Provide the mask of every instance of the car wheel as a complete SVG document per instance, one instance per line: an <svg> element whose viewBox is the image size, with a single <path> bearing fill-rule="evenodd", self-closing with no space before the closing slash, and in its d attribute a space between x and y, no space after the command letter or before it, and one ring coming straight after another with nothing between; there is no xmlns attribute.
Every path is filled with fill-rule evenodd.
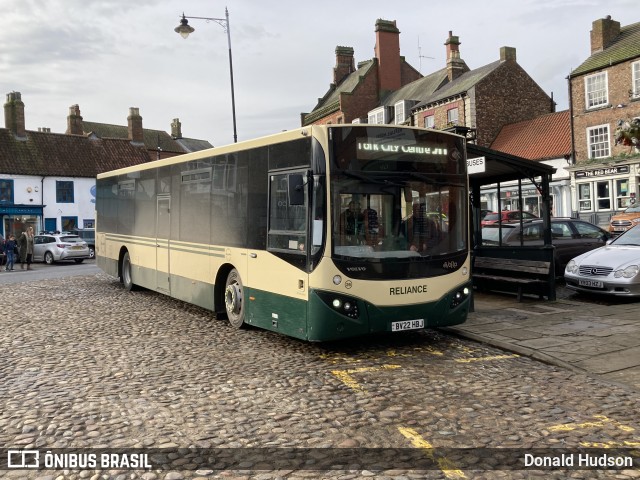
<svg viewBox="0 0 640 480"><path fill-rule="evenodd" d="M76 264L80 264L83 263L84 259L74 259L74 260Z"/></svg>
<svg viewBox="0 0 640 480"><path fill-rule="evenodd" d="M95 258L95 251L94 247L90 246L89 247L89 258L91 259Z"/></svg>
<svg viewBox="0 0 640 480"><path fill-rule="evenodd" d="M44 260L47 265L52 265L54 262L54 258L52 253L48 251L44 253Z"/></svg>
<svg viewBox="0 0 640 480"><path fill-rule="evenodd" d="M225 290L225 307L230 324L236 328L243 328L245 315L244 311L243 296L243 285L239 273L236 269L232 269L229 273L227 278Z"/></svg>

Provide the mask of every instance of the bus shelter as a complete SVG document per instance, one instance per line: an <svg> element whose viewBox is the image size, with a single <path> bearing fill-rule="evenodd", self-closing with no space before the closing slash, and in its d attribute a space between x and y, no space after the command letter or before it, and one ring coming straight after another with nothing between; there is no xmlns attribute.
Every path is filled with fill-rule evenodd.
<svg viewBox="0 0 640 480"><path fill-rule="evenodd" d="M507 154L473 144L467 144L467 151L470 193L472 244L472 274L474 285L492 290L509 291L515 290L520 301L522 293L532 293L555 301L555 269L550 220L552 208L552 200L549 187L555 168L548 165ZM526 245L522 236L520 245L502 245L501 241L496 245L485 245L482 239L481 216L481 188L489 186L497 189L499 199L501 183L517 181L518 205L522 208L522 196L523 182L527 189L532 185L536 188L541 198L541 212L543 245ZM502 221L499 215L499 229Z"/></svg>

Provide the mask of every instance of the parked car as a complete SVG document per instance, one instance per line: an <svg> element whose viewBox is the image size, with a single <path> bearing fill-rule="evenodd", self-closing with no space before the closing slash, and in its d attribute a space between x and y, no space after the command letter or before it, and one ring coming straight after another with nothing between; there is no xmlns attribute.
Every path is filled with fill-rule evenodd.
<svg viewBox="0 0 640 480"><path fill-rule="evenodd" d="M552 243L555 247L554 251L556 274L562 275L567 264L571 259L585 252L604 246L611 237L610 233L603 229L586 221L567 218L552 218L551 223ZM493 224L483 227L481 232L483 245L499 245L500 229L502 233L502 245L509 246L536 246L544 244L543 223L542 218L524 222L520 235L520 223L499 224Z"/></svg>
<svg viewBox="0 0 640 480"><path fill-rule="evenodd" d="M564 276L567 288L575 291L629 297L640 297L640 225L637 225L611 241L607 245L583 254L573 259L567 264Z"/></svg>
<svg viewBox="0 0 640 480"><path fill-rule="evenodd" d="M539 218L535 215L531 213L524 211L515 211L507 210L509 211L495 212L487 213L481 221L481 226L493 224L498 222L500 218L503 223L518 222L521 218L524 220L529 220Z"/></svg>
<svg viewBox="0 0 640 480"><path fill-rule="evenodd" d="M611 233L618 234L623 233L636 225L640 224L640 202L630 206L620 213L611 217L609 226L609 230Z"/></svg>
<svg viewBox="0 0 640 480"><path fill-rule="evenodd" d="M95 258L95 229L91 228L92 229L87 228L85 229L77 229L73 232L88 244L90 254L90 258Z"/></svg>
<svg viewBox="0 0 640 480"><path fill-rule="evenodd" d="M86 242L76 235L64 234L42 234L34 236L34 246L33 261L43 261L48 264L51 264L58 261L69 260L73 260L77 263L82 263L85 259L90 258L90 253L89 248Z"/></svg>

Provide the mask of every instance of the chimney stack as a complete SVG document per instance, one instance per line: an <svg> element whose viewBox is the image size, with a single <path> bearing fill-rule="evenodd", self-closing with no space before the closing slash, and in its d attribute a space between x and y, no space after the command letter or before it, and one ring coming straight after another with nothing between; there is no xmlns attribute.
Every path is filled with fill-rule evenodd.
<svg viewBox="0 0 640 480"><path fill-rule="evenodd" d="M378 76L380 93L385 94L383 93L396 90L401 87L401 64L399 40L399 36L400 32L396 25L396 21L391 21L379 19L375 23L376 38L375 53L378 63Z"/></svg>
<svg viewBox="0 0 640 480"><path fill-rule="evenodd" d="M142 122L142 118L139 113L139 108L135 107L129 107L129 116L127 117L128 123L128 138L133 142L140 143L144 143L143 131Z"/></svg>
<svg viewBox="0 0 640 480"><path fill-rule="evenodd" d="M5 128L9 129L16 137L22 138L26 137L25 119L24 110L24 104L22 101L20 92L12 92L8 94L7 93L6 102L4 106L5 118Z"/></svg>
<svg viewBox="0 0 640 480"><path fill-rule="evenodd" d="M355 71L354 50L352 47L347 47L337 46L335 50L336 58L336 65L334 68L334 78L333 83L338 86L346 77Z"/></svg>
<svg viewBox="0 0 640 480"><path fill-rule="evenodd" d="M598 19L592 23L592 29L590 33L591 47L591 54L597 53L607 48L620 33L620 22L614 21L609 14L605 19Z"/></svg>
<svg viewBox="0 0 640 480"><path fill-rule="evenodd" d="M69 107L69 114L67 118L67 127L66 134L77 135L84 135L83 118L80 113L79 105L76 104Z"/></svg>
<svg viewBox="0 0 640 480"><path fill-rule="evenodd" d="M508 61L512 61L516 62L516 49L512 47L508 47L506 46L500 48L500 60L501 62Z"/></svg>
<svg viewBox="0 0 640 480"><path fill-rule="evenodd" d="M174 139L178 139L182 138L181 127L181 123L178 118L174 118L171 124L171 135Z"/></svg>
<svg viewBox="0 0 640 480"><path fill-rule="evenodd" d="M445 43L447 59L447 75L450 82L454 80L469 70L464 61L460 57L459 46L461 43L458 36L453 36L451 31L449 31L449 36Z"/></svg>

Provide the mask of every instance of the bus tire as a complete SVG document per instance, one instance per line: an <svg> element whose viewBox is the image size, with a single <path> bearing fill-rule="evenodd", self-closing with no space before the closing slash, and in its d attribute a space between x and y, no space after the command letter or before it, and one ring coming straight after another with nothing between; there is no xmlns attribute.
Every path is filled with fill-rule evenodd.
<svg viewBox="0 0 640 480"><path fill-rule="evenodd" d="M126 291L130 291L134 289L134 285L132 279L132 267L129 253L125 252L122 259L121 274L121 281Z"/></svg>
<svg viewBox="0 0 640 480"><path fill-rule="evenodd" d="M225 307L228 319L231 325L236 328L242 328L245 326L244 322L245 314L244 310L243 285L238 271L234 268L229 273L226 280L224 296Z"/></svg>

